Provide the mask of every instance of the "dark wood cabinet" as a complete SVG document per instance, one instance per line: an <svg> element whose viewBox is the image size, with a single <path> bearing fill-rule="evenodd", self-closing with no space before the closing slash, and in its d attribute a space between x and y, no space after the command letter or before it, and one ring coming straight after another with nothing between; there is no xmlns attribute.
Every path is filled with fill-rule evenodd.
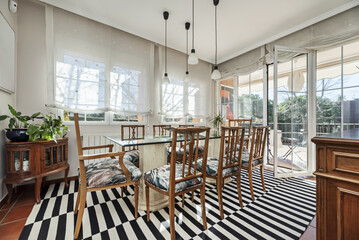
<svg viewBox="0 0 359 240"><path fill-rule="evenodd" d="M311 140L316 144L316 169L315 174L317 178L317 234L317 239L359 239L359 139L353 139L316 137Z"/></svg>
<svg viewBox="0 0 359 240"><path fill-rule="evenodd" d="M68 186L67 178L69 167L67 159L68 153L68 138L62 138L57 140L57 142L53 141L20 142L8 142L5 144L6 152L6 177L4 181L8 190L8 203L11 201L13 185L25 182L31 180L35 180L35 197L38 204L40 201L40 190L43 178L61 171L64 171L65 175L65 184Z"/></svg>

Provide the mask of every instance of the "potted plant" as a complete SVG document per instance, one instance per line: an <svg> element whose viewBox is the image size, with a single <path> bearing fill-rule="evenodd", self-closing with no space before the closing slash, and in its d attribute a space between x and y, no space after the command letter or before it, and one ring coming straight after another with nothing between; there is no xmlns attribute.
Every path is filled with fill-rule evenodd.
<svg viewBox="0 0 359 240"><path fill-rule="evenodd" d="M26 133L29 122L27 121L33 120L39 116L41 112L34 113L33 115L29 116L22 115L22 113L21 112L17 112L12 106L8 104L8 107L12 116L5 115L1 115L0 117L0 121L2 121L8 118L9 118L9 122L7 131L6 133L6 137L10 140L16 142L23 142L28 141L29 137Z"/></svg>
<svg viewBox="0 0 359 240"><path fill-rule="evenodd" d="M41 125L37 124L31 124L28 128L27 132L26 132L29 136L29 141L46 140L54 140L56 143L56 138L59 137L63 137L65 136L68 129L66 125L64 125L62 120L60 116L56 117L49 115L46 114L42 117L43 121Z"/></svg>
<svg viewBox="0 0 359 240"><path fill-rule="evenodd" d="M219 133L219 127L223 122L224 120L220 112L218 114L213 117L210 121L214 126L214 127L216 130L214 131L214 135L218 135Z"/></svg>

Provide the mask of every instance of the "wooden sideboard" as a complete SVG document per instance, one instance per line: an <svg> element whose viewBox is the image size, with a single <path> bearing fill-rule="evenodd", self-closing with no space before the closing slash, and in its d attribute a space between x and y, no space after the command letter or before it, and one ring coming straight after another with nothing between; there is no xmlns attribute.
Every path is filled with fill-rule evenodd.
<svg viewBox="0 0 359 240"><path fill-rule="evenodd" d="M317 204L316 235L317 239L359 239L359 129L348 132L346 138L316 137L312 139L316 146L316 169L315 174L317 178Z"/></svg>
<svg viewBox="0 0 359 240"><path fill-rule="evenodd" d="M10 203L12 194L13 185L25 182L31 180L35 180L35 194L36 202L40 203L40 193L42 181L43 178L61 171L65 171L65 184L68 186L67 178L69 167L67 159L68 153L68 138L57 139L57 142L53 141L18 142L6 142L5 146L6 150L6 177L4 181L8 190L8 197L7 202Z"/></svg>

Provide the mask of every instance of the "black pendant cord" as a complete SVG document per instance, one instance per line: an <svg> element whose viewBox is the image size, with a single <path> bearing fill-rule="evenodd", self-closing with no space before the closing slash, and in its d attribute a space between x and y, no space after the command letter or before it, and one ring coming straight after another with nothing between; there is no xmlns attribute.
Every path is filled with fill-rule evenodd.
<svg viewBox="0 0 359 240"><path fill-rule="evenodd" d="M192 49L193 49L195 48L194 43L194 24L195 26L194 22L195 24L194 13L194 0L192 0Z"/></svg>
<svg viewBox="0 0 359 240"><path fill-rule="evenodd" d="M165 74L167 74L167 20L165 20Z"/></svg>
<svg viewBox="0 0 359 240"><path fill-rule="evenodd" d="M217 6L215 6L215 66L217 66L217 43L218 45L217 40Z"/></svg>
<svg viewBox="0 0 359 240"><path fill-rule="evenodd" d="M186 29L186 74L188 74L188 29Z"/></svg>

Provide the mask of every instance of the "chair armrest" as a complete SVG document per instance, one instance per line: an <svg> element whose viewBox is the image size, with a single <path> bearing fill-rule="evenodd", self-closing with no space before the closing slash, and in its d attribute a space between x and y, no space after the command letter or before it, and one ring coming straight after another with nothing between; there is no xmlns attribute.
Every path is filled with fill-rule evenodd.
<svg viewBox="0 0 359 240"><path fill-rule="evenodd" d="M111 153L114 146L113 144L109 144L107 145L91 146L86 147L82 147L82 150L87 150L98 149L105 148L109 148L109 150Z"/></svg>
<svg viewBox="0 0 359 240"><path fill-rule="evenodd" d="M79 155L79 160L87 160L103 158L109 157L113 158L117 156L118 156L122 159L124 154L126 153L122 152L111 152L109 153L92 154L86 155Z"/></svg>

